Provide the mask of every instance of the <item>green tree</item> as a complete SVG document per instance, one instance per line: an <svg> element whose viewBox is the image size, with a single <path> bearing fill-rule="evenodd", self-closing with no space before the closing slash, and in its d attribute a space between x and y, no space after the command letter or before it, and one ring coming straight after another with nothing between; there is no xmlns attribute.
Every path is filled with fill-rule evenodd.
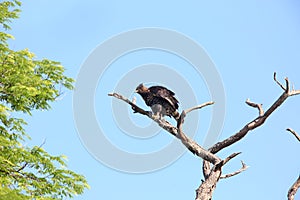
<svg viewBox="0 0 300 200"><path fill-rule="evenodd" d="M27 124L22 118L18 118L13 116L21 116L19 113L30 115L33 110L46 110L50 109L50 103L56 100L59 95L62 88L73 89L72 82L74 80L64 75L64 68L57 62L45 59L41 60L37 60L33 54L26 49L18 51L11 50L6 42L14 37L6 32L10 29L9 23L14 19L18 18L20 2L16 0L4 1L0 3L0 23L2 31L0 33L0 199L16 200L31 199L41 200L56 199L61 199L83 193L84 189L89 187L85 178L81 175L77 174L66 168L66 160L64 156L53 156L48 153L41 146L27 147L22 144L30 138L23 127Z"/></svg>

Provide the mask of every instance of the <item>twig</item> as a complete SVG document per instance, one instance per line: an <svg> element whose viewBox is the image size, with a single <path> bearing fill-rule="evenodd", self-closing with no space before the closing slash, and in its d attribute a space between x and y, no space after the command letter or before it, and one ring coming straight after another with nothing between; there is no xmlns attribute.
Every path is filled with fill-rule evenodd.
<svg viewBox="0 0 300 200"><path fill-rule="evenodd" d="M224 165L233 158L242 153L240 152L236 152L238 153L234 153L229 156L223 160L223 165Z"/></svg>
<svg viewBox="0 0 300 200"><path fill-rule="evenodd" d="M200 109L209 105L211 105L215 103L213 101L209 101L209 102L204 103L193 107L185 110L185 114L187 114L192 111L199 109Z"/></svg>
<svg viewBox="0 0 300 200"><path fill-rule="evenodd" d="M288 200L294 200L295 194L296 194L298 189L299 189L300 185L300 175L298 178L291 187L288 192L288 196L287 194Z"/></svg>
<svg viewBox="0 0 300 200"><path fill-rule="evenodd" d="M262 104L258 104L250 101L250 99L247 99L245 103L250 106L258 109L259 111L259 116L263 116L264 115L264 111L262 107Z"/></svg>
<svg viewBox="0 0 300 200"><path fill-rule="evenodd" d="M289 128L286 129L286 130L292 133L296 138L300 143L300 135L297 134L293 129Z"/></svg>
<svg viewBox="0 0 300 200"><path fill-rule="evenodd" d="M239 170L238 170L232 173L224 175L220 175L222 176L219 178L224 179L237 175L242 172L246 170L249 166L248 166L242 161L241 160L242 166Z"/></svg>
<svg viewBox="0 0 300 200"><path fill-rule="evenodd" d="M286 91L286 89L278 80L277 82L276 74L278 73L274 72L273 77L274 81L285 91Z"/></svg>

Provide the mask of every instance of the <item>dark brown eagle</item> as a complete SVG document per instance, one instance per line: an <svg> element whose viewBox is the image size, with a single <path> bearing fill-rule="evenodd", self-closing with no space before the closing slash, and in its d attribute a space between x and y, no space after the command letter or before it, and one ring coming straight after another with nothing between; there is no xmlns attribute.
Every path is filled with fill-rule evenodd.
<svg viewBox="0 0 300 200"><path fill-rule="evenodd" d="M177 110L178 108L178 100L174 97L175 93L166 88L162 86L153 86L148 88L141 83L136 89L135 93L136 92L141 95L147 106L151 107L153 113L160 118L164 117L162 116L167 116L172 117L177 120L178 120L179 116L179 114Z"/></svg>

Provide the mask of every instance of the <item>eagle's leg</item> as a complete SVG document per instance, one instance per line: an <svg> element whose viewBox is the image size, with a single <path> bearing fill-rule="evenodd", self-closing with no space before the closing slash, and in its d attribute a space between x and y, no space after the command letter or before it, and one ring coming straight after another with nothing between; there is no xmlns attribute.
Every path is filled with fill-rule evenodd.
<svg viewBox="0 0 300 200"><path fill-rule="evenodd" d="M155 120L162 120L163 118L163 116L159 113L154 113L154 115L153 116Z"/></svg>
<svg viewBox="0 0 300 200"><path fill-rule="evenodd" d="M151 110L152 108L153 114L155 119L163 119L163 112L162 112L163 110L162 105L158 104L154 104L156 105L151 106Z"/></svg>

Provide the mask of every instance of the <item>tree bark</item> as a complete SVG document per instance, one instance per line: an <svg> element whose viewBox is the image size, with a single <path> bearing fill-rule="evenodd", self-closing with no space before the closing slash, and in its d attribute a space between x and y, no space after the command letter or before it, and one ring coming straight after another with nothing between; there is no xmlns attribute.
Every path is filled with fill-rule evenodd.
<svg viewBox="0 0 300 200"><path fill-rule="evenodd" d="M222 173L221 170L221 168L217 169L212 169L211 172L208 177L200 186L196 191L196 200L211 200L212 198L213 193L216 188L217 183L219 180Z"/></svg>

